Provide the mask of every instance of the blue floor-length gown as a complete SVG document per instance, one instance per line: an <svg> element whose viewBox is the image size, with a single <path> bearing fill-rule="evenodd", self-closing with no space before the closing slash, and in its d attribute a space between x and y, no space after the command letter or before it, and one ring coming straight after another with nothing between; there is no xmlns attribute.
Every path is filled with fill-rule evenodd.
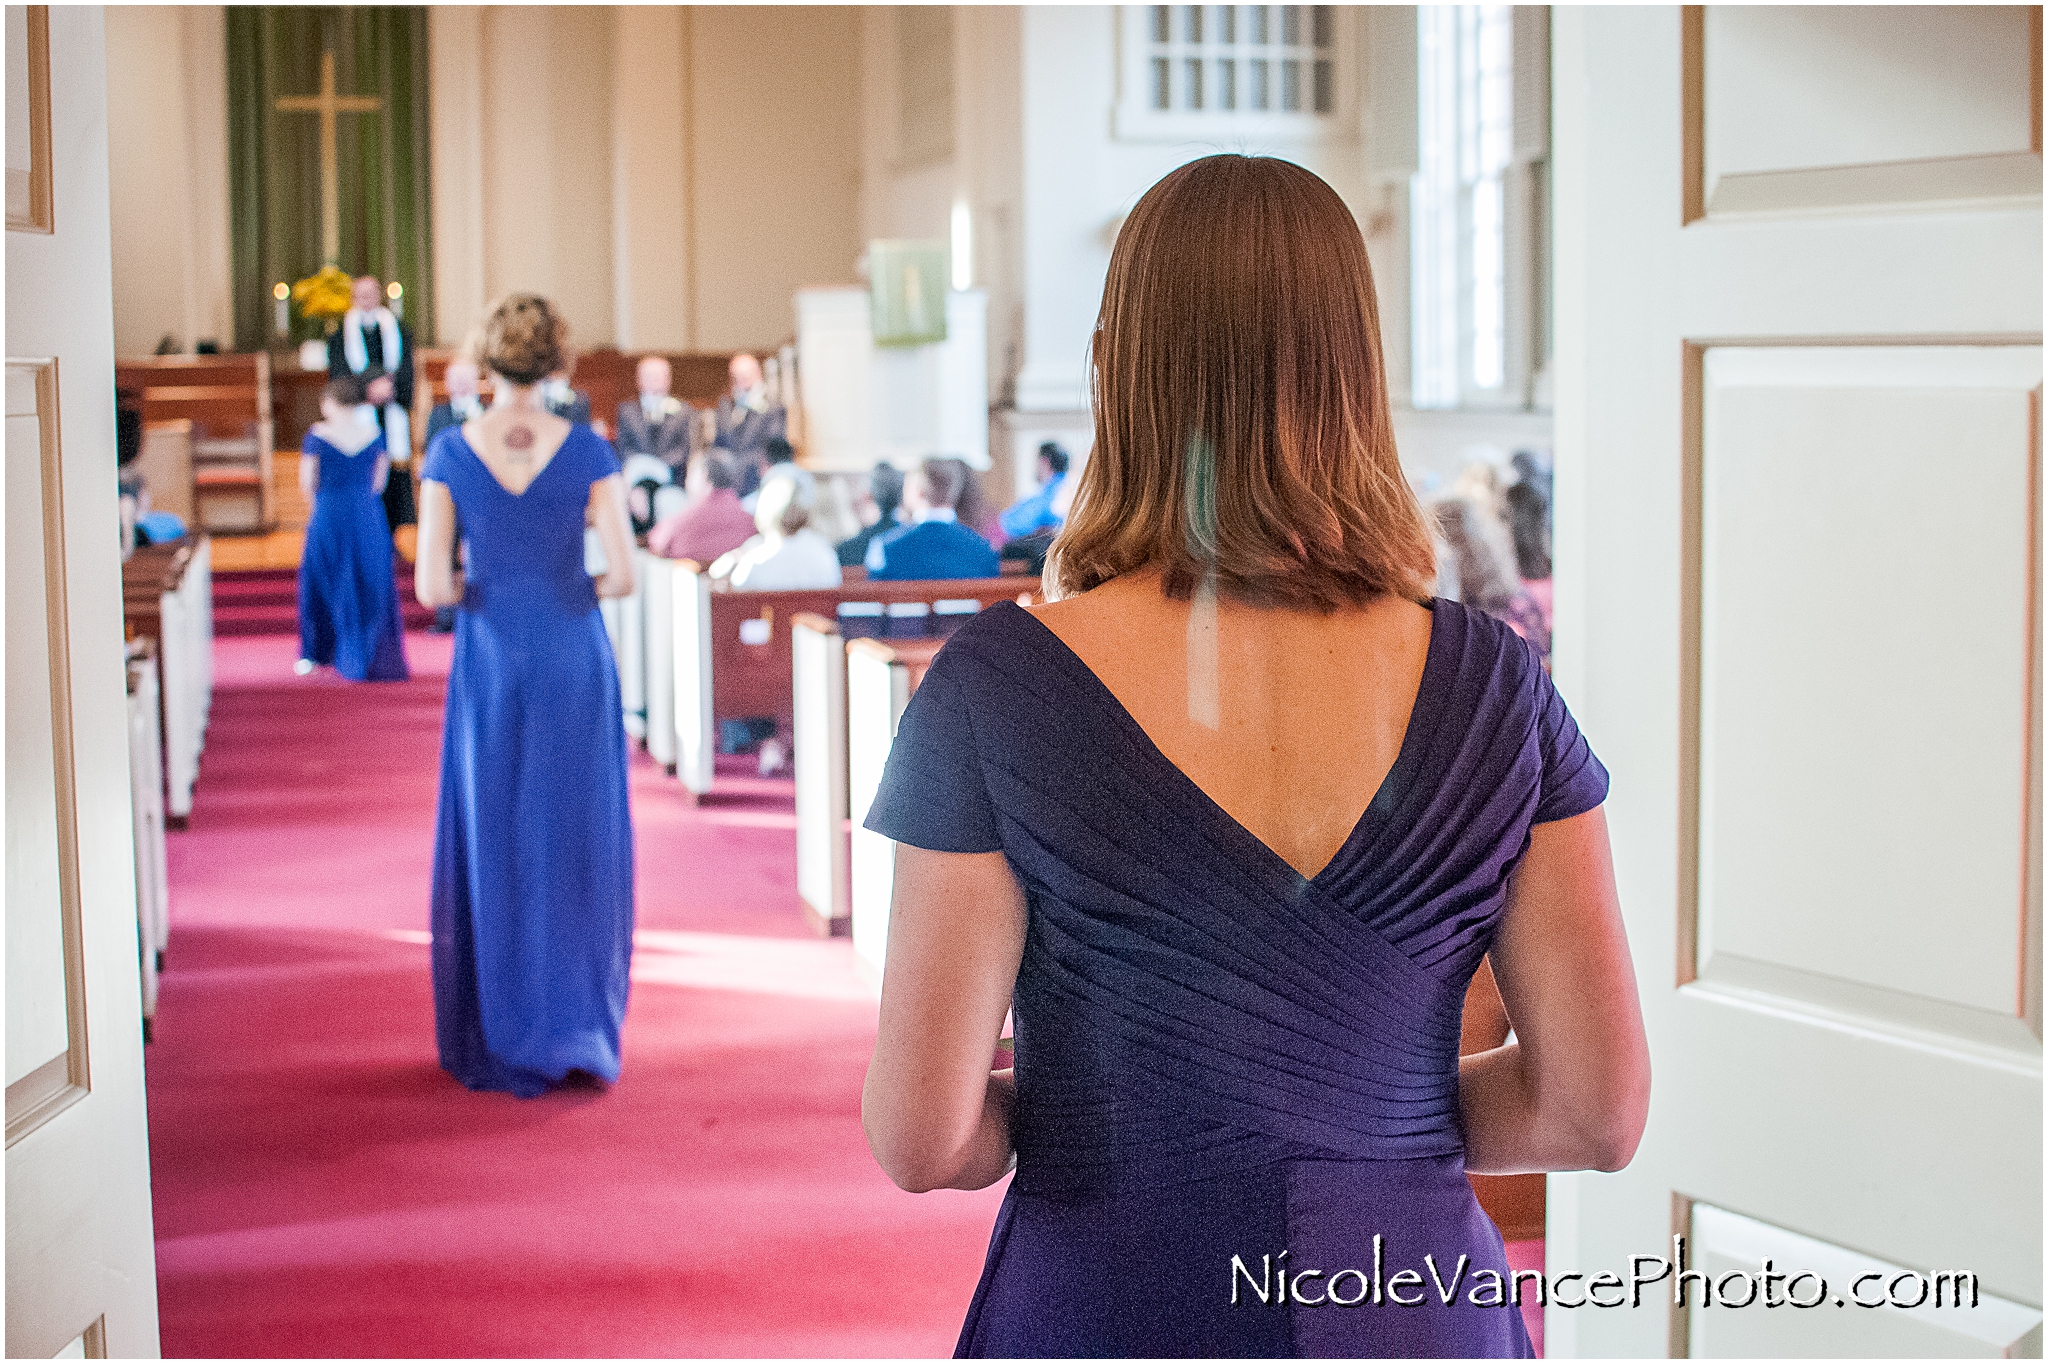
<svg viewBox="0 0 2048 1364"><path fill-rule="evenodd" d="M618 1077L633 922L633 846L618 676L584 557L585 513L592 484L620 469L608 442L579 425L520 495L507 492L454 427L429 447L422 478L448 487L468 549L465 597L458 615L447 695L432 888L432 958L438 1044L443 1067L470 1088L533 1096L577 1071L609 1081Z"/></svg>
<svg viewBox="0 0 2048 1364"><path fill-rule="evenodd" d="M373 486L376 466L386 447L381 434L356 453L347 454L318 435L310 432L303 442L303 453L318 459L319 475L312 518L307 528L297 582L301 658L332 667L344 677L358 681L405 680L409 675L402 642L402 621L397 598L392 537L382 504Z"/></svg>
<svg viewBox="0 0 2048 1364"><path fill-rule="evenodd" d="M1027 895L1027 936L1014 996L1017 1164L958 1345L967 1356L1528 1356L1501 1238L1467 1184L1457 1112L1458 1044L1465 989L1490 944L1533 823L1577 815L1603 801L1608 781L1530 648L1496 619L1438 599L1422 681L1398 758L1339 853L1306 879L1171 764L1097 676L1030 612L1003 602L960 627L937 657L904 714L869 826L901 842L942 852L1004 852Z"/></svg>

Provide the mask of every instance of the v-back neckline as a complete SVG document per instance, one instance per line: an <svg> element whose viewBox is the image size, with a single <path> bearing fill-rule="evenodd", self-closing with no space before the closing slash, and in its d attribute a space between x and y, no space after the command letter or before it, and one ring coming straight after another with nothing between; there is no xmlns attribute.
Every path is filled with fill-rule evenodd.
<svg viewBox="0 0 2048 1364"><path fill-rule="evenodd" d="M524 497L559 459L569 443L576 437L576 426L572 423L571 428L547 460L532 476L520 491L514 492L506 486L472 443L468 441L466 432L459 425L456 429L461 442L489 479L506 496L516 500Z"/></svg>
<svg viewBox="0 0 2048 1364"><path fill-rule="evenodd" d="M1255 847L1277 868L1296 881L1315 886L1333 873L1352 853L1376 815L1387 816L1410 788L1409 772L1420 759L1424 708L1432 703L1432 682L1444 636L1438 617L1439 598L1430 599L1431 623L1423 667L1396 757L1331 859L1311 875L1306 875L1229 811L1167 755L1102 678L1061 637L1032 612L1009 600L1001 603L1026 619L1054 646L1055 657L1098 693L1115 721L1128 730L1151 761L1206 808L1223 827Z"/></svg>
<svg viewBox="0 0 2048 1364"><path fill-rule="evenodd" d="M341 457L352 459L362 455L384 438L384 434L379 430L360 446L353 450L345 449L316 429L308 433Z"/></svg>

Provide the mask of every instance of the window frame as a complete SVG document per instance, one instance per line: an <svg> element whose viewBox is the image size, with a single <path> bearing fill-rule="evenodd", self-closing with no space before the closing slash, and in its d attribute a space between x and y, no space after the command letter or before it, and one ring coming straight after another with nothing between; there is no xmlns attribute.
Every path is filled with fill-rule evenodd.
<svg viewBox="0 0 2048 1364"><path fill-rule="evenodd" d="M1206 39L1223 5L1121 5L1117 7L1118 93L1113 112L1113 137L1120 142L1182 143L1225 140L1295 146L1356 139L1359 116L1359 25L1355 5L1324 6L1330 20L1331 106L1329 112L1271 110L1261 111L1245 108L1249 71L1238 77L1239 108L1156 108L1154 62L1162 57L1173 64L1168 77L1179 90L1191 52L1201 51L1205 86L1214 89L1208 75L1225 56L1248 63L1251 45L1243 39L1249 6L1234 6L1240 39L1228 50ZM1154 35L1155 10L1170 9L1172 36L1161 53ZM1193 8L1203 12L1204 41L1197 46L1186 39L1186 15ZM1287 48L1276 40L1266 45L1280 62L1289 51L1316 53L1311 40ZM1313 57L1302 86L1302 97L1313 106ZM1272 88L1277 101L1279 90L1277 74ZM1304 16L1312 32L1313 16Z"/></svg>
<svg viewBox="0 0 2048 1364"><path fill-rule="evenodd" d="M1503 78L1508 90L1506 158L1495 175L1500 191L1501 380L1497 385L1479 386L1474 372L1475 308L1473 192L1456 168L1446 178L1427 164L1424 139L1432 119L1423 106L1432 84L1422 69L1425 42L1419 10L1415 42L1416 164L1410 180L1408 236L1410 311L1408 406L1417 411L1520 412L1544 410L1547 385L1547 268L1543 258L1549 161L1546 135L1532 145L1525 131L1527 100L1548 101L1547 80L1532 85L1517 47L1531 36L1511 6L1504 6L1509 46ZM1441 250L1431 250L1432 179L1449 180L1449 203L1434 205L1436 212L1454 216L1450 298L1441 284L1425 289L1426 273L1444 270ZM1443 345L1446 324L1456 329L1455 394L1421 392L1428 357ZM1442 139L1454 162L1469 150L1464 143L1474 133L1460 122ZM1459 87L1443 99L1441 108L1465 109L1477 101L1477 91ZM1451 11L1482 7L1446 6L1436 12L1447 19ZM1547 42L1538 56L1547 69Z"/></svg>

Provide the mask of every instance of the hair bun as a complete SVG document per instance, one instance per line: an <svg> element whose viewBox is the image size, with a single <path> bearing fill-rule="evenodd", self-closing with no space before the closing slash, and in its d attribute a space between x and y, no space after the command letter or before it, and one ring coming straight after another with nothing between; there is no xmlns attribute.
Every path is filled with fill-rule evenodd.
<svg viewBox="0 0 2048 1364"><path fill-rule="evenodd" d="M566 345L567 326L545 298L530 294L513 294L494 306L485 324L481 359L490 370L515 384L530 385L563 368Z"/></svg>

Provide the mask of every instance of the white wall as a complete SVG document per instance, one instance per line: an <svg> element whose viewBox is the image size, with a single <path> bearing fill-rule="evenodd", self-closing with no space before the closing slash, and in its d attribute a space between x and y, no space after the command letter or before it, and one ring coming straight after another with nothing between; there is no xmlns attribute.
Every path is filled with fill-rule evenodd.
<svg viewBox="0 0 2048 1364"><path fill-rule="evenodd" d="M717 349L778 344L793 333L792 295L799 286L852 283L861 238L861 10L826 7L435 6L428 13L436 323L443 344L459 342L494 296L516 289L539 291L561 303L579 344ZM117 345L123 353L148 353L166 333L187 350L199 337L231 342L224 9L219 6L116 6L107 11Z"/></svg>
<svg viewBox="0 0 2048 1364"><path fill-rule="evenodd" d="M216 5L192 6L109 6L105 12L115 347L119 355L148 355L166 334L187 352L201 338L232 346L232 313L229 286L228 185L224 8Z"/></svg>

